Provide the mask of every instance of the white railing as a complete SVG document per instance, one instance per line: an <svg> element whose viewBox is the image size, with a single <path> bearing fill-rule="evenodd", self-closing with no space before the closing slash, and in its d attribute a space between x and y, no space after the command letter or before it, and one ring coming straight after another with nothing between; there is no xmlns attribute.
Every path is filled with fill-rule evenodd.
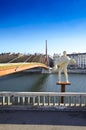
<svg viewBox="0 0 86 130"><path fill-rule="evenodd" d="M57 106L61 106L74 107L72 106L77 107L84 107L85 109L86 105L86 93L79 93L67 92L63 93L59 92L0 92L0 107L5 106L19 106L17 105L24 106L22 105L26 106L24 105L28 106L26 105L31 106L54 106L52 107Z"/></svg>

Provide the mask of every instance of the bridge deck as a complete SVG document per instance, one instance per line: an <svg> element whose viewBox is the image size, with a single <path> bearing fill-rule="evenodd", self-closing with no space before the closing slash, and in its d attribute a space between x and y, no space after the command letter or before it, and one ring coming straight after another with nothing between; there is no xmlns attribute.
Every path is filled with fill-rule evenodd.
<svg viewBox="0 0 86 130"><path fill-rule="evenodd" d="M39 68L39 67L47 69L49 68L44 64L35 62L30 62L32 63L14 63L4 64L0 64L0 76L3 76L9 74L14 73L25 70L35 68Z"/></svg>

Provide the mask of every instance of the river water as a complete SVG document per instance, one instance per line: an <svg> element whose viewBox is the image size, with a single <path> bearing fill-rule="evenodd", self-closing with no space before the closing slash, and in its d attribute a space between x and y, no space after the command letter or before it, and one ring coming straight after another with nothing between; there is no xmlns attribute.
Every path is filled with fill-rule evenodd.
<svg viewBox="0 0 86 130"><path fill-rule="evenodd" d="M46 92L60 92L61 90L60 85L56 85L57 79L57 74L44 74L32 73L22 72L20 73L12 74L7 76L1 77L0 78L0 91L18 91L23 92L21 91L28 92L39 92L37 91ZM66 91L69 92L86 92L86 74L69 74L69 80L71 83L71 85L67 85L66 87ZM62 78L64 81L64 74L62 74Z"/></svg>

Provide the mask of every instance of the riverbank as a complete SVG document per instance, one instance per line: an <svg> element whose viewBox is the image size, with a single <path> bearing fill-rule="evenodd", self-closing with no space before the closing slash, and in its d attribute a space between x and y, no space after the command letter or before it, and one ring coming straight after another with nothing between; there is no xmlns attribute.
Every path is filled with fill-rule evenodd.
<svg viewBox="0 0 86 130"><path fill-rule="evenodd" d="M86 74L86 69L68 69L68 73L81 74Z"/></svg>
<svg viewBox="0 0 86 130"><path fill-rule="evenodd" d="M68 69L67 72L71 74L86 74L86 69ZM58 70L54 71L56 72L50 72L53 73L58 73ZM63 73L63 72L62 71L62 73Z"/></svg>

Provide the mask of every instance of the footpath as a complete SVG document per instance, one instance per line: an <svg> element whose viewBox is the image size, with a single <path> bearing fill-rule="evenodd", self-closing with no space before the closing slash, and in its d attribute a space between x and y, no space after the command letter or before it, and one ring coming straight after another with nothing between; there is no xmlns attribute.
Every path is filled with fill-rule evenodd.
<svg viewBox="0 0 86 130"><path fill-rule="evenodd" d="M86 130L86 111L37 111L21 110L0 110L0 130Z"/></svg>

